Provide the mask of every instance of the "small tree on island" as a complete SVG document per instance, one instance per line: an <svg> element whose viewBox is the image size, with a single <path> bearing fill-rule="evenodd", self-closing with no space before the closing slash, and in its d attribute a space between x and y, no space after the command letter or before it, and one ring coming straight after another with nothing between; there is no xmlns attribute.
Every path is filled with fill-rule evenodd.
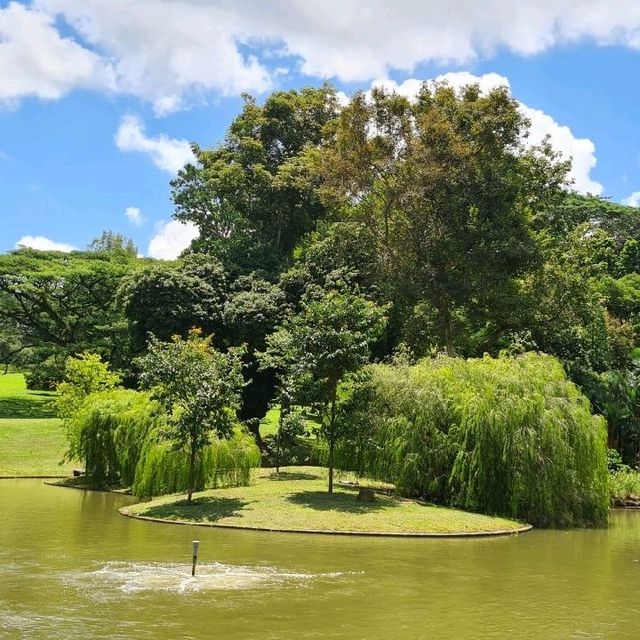
<svg viewBox="0 0 640 640"><path fill-rule="evenodd" d="M385 325L385 309L358 295L333 290L304 302L301 313L289 317L267 340L267 352L264 362L280 368L282 380L292 381L299 387L313 386L313 392L323 407L321 434L327 443L329 475L328 492L333 493L334 452L336 444L342 436L340 425L336 418L339 385L344 381L346 376L357 371L370 359L370 344L380 337Z"/></svg>
<svg viewBox="0 0 640 640"><path fill-rule="evenodd" d="M160 402L167 413L169 426L165 437L172 442L175 449L185 451L188 456L187 502L191 503L195 485L195 466L199 455L209 443L212 431L222 437L228 436L237 422L236 412L239 406L241 389L243 385L241 356L244 348L234 348L223 354L212 346L212 336L202 338L200 329L192 329L184 340L179 336L173 336L171 342L163 342L150 335L148 353L138 361L142 369L140 379L142 387L150 389L153 398Z"/></svg>

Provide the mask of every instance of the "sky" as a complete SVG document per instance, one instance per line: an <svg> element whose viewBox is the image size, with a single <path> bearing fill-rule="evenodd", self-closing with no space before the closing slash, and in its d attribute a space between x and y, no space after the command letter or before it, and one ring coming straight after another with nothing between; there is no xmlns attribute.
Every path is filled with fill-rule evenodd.
<svg viewBox="0 0 640 640"><path fill-rule="evenodd" d="M206 147L217 145L242 104L243 91L262 99L271 91L332 82L346 95L381 84L411 96L422 81L443 78L456 87L477 81L483 90L507 84L532 124L530 140L535 143L550 134L553 146L573 160L573 188L635 206L640 206L640 128L636 122L640 97L640 0L331 0L35 0L23 2L0 0L0 253L22 245L41 249L80 250L106 228L133 238L141 255L167 259L175 258L196 235L196 229L173 221L169 182L191 157L190 140Z"/></svg>

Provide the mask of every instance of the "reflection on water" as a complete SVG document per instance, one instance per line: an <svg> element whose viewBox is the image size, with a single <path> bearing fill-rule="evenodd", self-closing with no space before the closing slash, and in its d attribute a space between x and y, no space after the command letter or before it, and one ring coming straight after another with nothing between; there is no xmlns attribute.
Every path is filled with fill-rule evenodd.
<svg viewBox="0 0 640 640"><path fill-rule="evenodd" d="M593 639L638 640L640 619L640 512L613 512L609 530L534 531L517 537L466 540L384 539L299 535L162 525L120 517L116 510L131 499L125 496L48 487L38 480L0 481L0 639L5 640L66 640L83 637L98 640L142 639L147 640L223 638L227 640L324 639L374 640L505 639ZM200 539L200 562L195 580L190 576L191 540Z"/></svg>

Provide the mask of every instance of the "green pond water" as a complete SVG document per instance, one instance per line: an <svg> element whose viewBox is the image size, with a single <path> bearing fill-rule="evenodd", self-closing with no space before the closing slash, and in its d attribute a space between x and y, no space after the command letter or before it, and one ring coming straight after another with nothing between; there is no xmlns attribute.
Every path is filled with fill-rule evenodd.
<svg viewBox="0 0 640 640"><path fill-rule="evenodd" d="M34 480L0 481L0 638L49 639L198 639L347 638L388 639L489 638L593 638L636 639L640 637L640 512L613 512L609 530L536 531L515 537L484 539L373 539L222 530L141 522L119 516L117 509L131 499L124 496L51 487ZM191 539L201 540L199 575L190 578Z"/></svg>

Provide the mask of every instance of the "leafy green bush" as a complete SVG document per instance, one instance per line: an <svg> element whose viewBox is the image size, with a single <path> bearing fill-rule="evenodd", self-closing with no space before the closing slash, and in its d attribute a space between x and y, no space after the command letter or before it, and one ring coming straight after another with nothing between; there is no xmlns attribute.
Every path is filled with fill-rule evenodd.
<svg viewBox="0 0 640 640"><path fill-rule="evenodd" d="M205 446L197 460L195 471L194 490L200 490L210 487L249 484L252 469L260 466L261 457L260 452L253 438L244 428L236 427L229 439L213 438L211 444ZM152 435L147 439L138 464L132 490L137 497L148 497L187 490L189 477L188 460L182 451L178 450L168 442Z"/></svg>
<svg viewBox="0 0 640 640"><path fill-rule="evenodd" d="M640 500L640 472L633 470L627 466L622 465L619 469L610 473L609 483L611 503L615 505L631 500L636 501Z"/></svg>
<svg viewBox="0 0 640 640"><path fill-rule="evenodd" d="M70 460L82 460L85 465L85 472L89 486L96 488L105 488L115 486L130 486L134 480L136 467L147 435L161 424L164 419L157 404L151 401L148 395L131 390L119 389L106 390L89 394L78 410L66 420L69 447L66 457Z"/></svg>
<svg viewBox="0 0 640 640"><path fill-rule="evenodd" d="M184 452L162 438L166 425L166 416L159 404L151 400L148 394L124 389L115 389L90 394L76 414L67 421L69 446L67 459L79 459L84 462L88 486L93 488L132 487L136 496L147 497L184 490L188 484L188 458ZM245 484L249 482L251 469L260 466L260 452L253 439L244 429L236 427L228 439L212 437L212 443L204 448L197 460L196 489L233 484Z"/></svg>
<svg viewBox="0 0 640 640"><path fill-rule="evenodd" d="M461 359L445 357L423 360L413 366L372 365L370 381L354 391L344 410L369 427L364 438L362 428L356 431L358 438L344 444L339 453L342 466L369 476L395 483L400 492L475 511L519 518L540 526L598 525L606 522L609 502L604 419L591 415L589 403L574 384L568 381L561 365L553 357L529 353L516 357Z"/></svg>

